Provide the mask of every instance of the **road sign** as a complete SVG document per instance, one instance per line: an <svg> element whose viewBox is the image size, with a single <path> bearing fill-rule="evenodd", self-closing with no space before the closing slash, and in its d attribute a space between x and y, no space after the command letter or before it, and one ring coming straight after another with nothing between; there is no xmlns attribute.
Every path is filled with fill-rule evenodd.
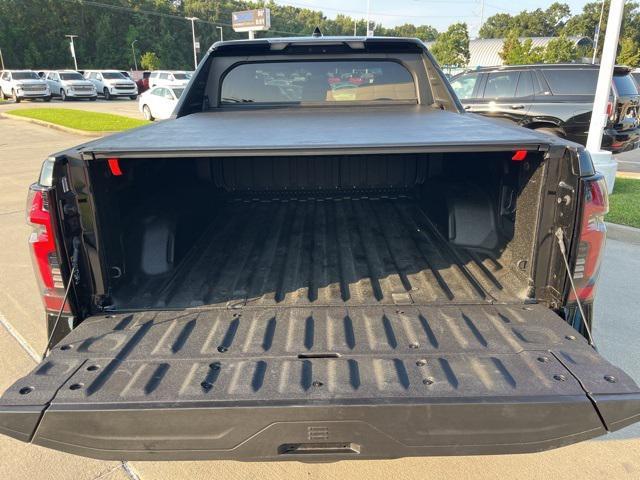
<svg viewBox="0 0 640 480"><path fill-rule="evenodd" d="M236 12L232 12L232 26L235 32L240 32L263 31L269 29L271 25L270 22L270 9L266 8L262 9L258 9Z"/></svg>

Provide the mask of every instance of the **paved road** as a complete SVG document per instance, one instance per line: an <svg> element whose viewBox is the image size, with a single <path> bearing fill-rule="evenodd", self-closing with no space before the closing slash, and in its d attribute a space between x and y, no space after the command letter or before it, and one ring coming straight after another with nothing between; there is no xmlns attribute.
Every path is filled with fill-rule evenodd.
<svg viewBox="0 0 640 480"><path fill-rule="evenodd" d="M640 149L636 149L631 151L616 155L614 156L618 162L618 171L623 172L640 173Z"/></svg>
<svg viewBox="0 0 640 480"><path fill-rule="evenodd" d="M640 429L632 427L612 436L540 454L501 456L416 458L387 461L348 461L332 464L208 462L137 462L127 463L97 461L55 452L0 436L0 479L36 478L41 479L107 480L202 479L316 479L321 480L346 479L437 479L476 480L501 478L526 479L640 479ZM0 392L33 367L35 362L28 352L38 354L44 347L45 337L41 303L37 295L26 243L29 228L24 224L24 203L28 185L35 179L42 160L51 152L85 141L87 137L80 137L0 117L0 287L0 322L7 326L0 326ZM598 323L595 332L602 353L640 381L640 358L639 354L640 326L636 313L640 310L640 245L608 241L597 308Z"/></svg>

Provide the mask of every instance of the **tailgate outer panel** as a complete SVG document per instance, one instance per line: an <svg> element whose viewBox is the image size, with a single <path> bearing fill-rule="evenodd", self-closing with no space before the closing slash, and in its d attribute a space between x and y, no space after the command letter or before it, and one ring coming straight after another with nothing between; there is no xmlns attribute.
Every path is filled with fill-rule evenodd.
<svg viewBox="0 0 640 480"><path fill-rule="evenodd" d="M334 460L342 458L391 458L416 455L515 453L545 450L594 437L637 421L640 414L640 390L627 375L604 360L561 319L541 305L418 306L389 307L244 308L126 313L90 318L72 332L32 373L9 388L0 401L0 431L22 440L81 455L107 459L150 459Z"/></svg>

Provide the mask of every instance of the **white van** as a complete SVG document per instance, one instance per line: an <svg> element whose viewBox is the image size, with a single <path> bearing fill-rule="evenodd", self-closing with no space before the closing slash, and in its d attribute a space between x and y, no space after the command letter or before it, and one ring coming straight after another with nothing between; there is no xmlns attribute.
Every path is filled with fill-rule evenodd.
<svg viewBox="0 0 640 480"><path fill-rule="evenodd" d="M71 70L54 70L54 71L45 71L42 77L48 84L52 96L58 96L63 101L75 98L87 98L93 101L97 100L97 90L93 83L83 77L79 72Z"/></svg>
<svg viewBox="0 0 640 480"><path fill-rule="evenodd" d="M191 73L186 71L160 71L153 71L149 78L149 87L152 88L156 86L186 86L191 78Z"/></svg>
<svg viewBox="0 0 640 480"><path fill-rule="evenodd" d="M130 79L125 77L120 71L114 70L87 70L84 75L86 79L93 83L99 95L103 95L106 101L118 97L128 97L133 100L137 99L138 91L136 84Z"/></svg>
<svg viewBox="0 0 640 480"><path fill-rule="evenodd" d="M25 99L35 99L39 98L47 102L51 100L51 93L46 82L40 78L36 72L31 70L5 70L0 73L0 94L3 99L12 98L16 104Z"/></svg>

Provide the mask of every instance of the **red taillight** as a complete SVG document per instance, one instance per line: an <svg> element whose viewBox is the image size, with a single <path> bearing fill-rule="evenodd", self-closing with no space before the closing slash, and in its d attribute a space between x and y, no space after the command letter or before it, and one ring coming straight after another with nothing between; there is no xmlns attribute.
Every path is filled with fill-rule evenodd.
<svg viewBox="0 0 640 480"><path fill-rule="evenodd" d="M593 300L601 259L603 253L606 235L606 227L603 219L608 210L608 199L606 183L602 176L593 180L585 180L583 191L584 203L574 269L573 277L579 299L583 302L588 302ZM572 291L569 296L569 301L575 301L575 296Z"/></svg>
<svg viewBox="0 0 640 480"><path fill-rule="evenodd" d="M515 161L522 161L526 159L527 155L527 151L525 150L517 150L518 151L515 151L513 157L512 155L512 160Z"/></svg>
<svg viewBox="0 0 640 480"><path fill-rule="evenodd" d="M613 113L613 105L611 101L610 100L607 104L607 111L606 109L607 116L611 117Z"/></svg>
<svg viewBox="0 0 640 480"><path fill-rule="evenodd" d="M47 189L35 184L30 187L27 203L27 222L33 226L33 230L30 236L29 241L34 269L46 310L59 310L62 305L64 296L64 286L58 257L56 251L55 241L51 224ZM70 312L69 305L65 305L64 312Z"/></svg>
<svg viewBox="0 0 640 480"><path fill-rule="evenodd" d="M109 158L108 161L108 165L111 172L114 176L120 176L122 175L122 171L120 167L119 160L118 158Z"/></svg>

